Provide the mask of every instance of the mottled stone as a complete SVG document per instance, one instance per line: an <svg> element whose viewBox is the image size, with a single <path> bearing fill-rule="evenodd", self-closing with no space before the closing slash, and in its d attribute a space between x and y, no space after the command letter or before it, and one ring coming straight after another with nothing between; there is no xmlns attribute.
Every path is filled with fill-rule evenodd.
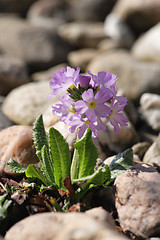
<svg viewBox="0 0 160 240"><path fill-rule="evenodd" d="M77 239L86 240L111 240L109 239L116 240L123 240L128 239L122 235L108 222L107 218L92 216L92 214L80 213L67 213L69 214L61 213L41 213L28 217L14 225L7 233L4 240L21 240L21 239L25 240L29 239L36 240L66 240L74 240L72 239L79 240Z"/></svg>
<svg viewBox="0 0 160 240"><path fill-rule="evenodd" d="M160 133L157 138L146 152L143 158L143 162L148 163L156 167L156 166L160 166Z"/></svg>
<svg viewBox="0 0 160 240"><path fill-rule="evenodd" d="M116 193L116 206L120 223L121 226L124 232L129 232L139 237L146 238L160 234L160 213L159 209L160 201L160 176L158 172L150 165L142 163L144 164L138 164L133 167L125 172L118 176L115 181Z"/></svg>
<svg viewBox="0 0 160 240"><path fill-rule="evenodd" d="M160 23L159 23L150 29L139 38L137 40L134 44L132 48L132 54L138 59L151 62L155 62L159 64L160 64L160 44L159 46L160 38Z"/></svg>
<svg viewBox="0 0 160 240"><path fill-rule="evenodd" d="M5 129L0 132L0 175L5 173L6 174L16 175L17 174L11 172L7 166L7 162L12 158L25 166L29 165L30 164L38 164L39 166L39 161L35 153L35 149L32 136L33 132L32 127L28 126L20 126L16 125L18 126L12 126Z"/></svg>
<svg viewBox="0 0 160 240"><path fill-rule="evenodd" d="M44 82L39 82L29 83L19 87L11 91L7 96L4 101L2 105L2 112L11 120L17 124L26 125L32 125L34 122L37 116L43 113L50 106L51 106L52 102L57 101L58 97L53 101L53 99L48 99L49 94L50 95L51 91L49 87L49 82L47 81L42 81Z"/></svg>
<svg viewBox="0 0 160 240"><path fill-rule="evenodd" d="M140 110L143 116L145 121L148 123L151 128L157 131L160 131L160 95L148 93L145 93L141 96L140 101Z"/></svg>
<svg viewBox="0 0 160 240"><path fill-rule="evenodd" d="M105 35L103 29L103 23L99 22L94 22L96 23L90 22L70 22L72 23L67 23L60 27L59 32L60 36L71 44L78 47L88 48L88 47L92 48L97 47L98 43L103 39L105 38Z"/></svg>
<svg viewBox="0 0 160 240"><path fill-rule="evenodd" d="M138 142L138 143L132 146L133 153L138 155L141 160L142 160L143 157L146 152L150 146L151 144L148 142Z"/></svg>

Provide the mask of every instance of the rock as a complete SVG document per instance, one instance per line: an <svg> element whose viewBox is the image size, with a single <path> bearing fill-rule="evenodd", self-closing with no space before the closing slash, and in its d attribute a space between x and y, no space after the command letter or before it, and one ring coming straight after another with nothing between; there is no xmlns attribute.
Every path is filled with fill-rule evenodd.
<svg viewBox="0 0 160 240"><path fill-rule="evenodd" d="M40 165L37 155L36 157L32 136L33 130L32 132L32 127L28 126L19 126L14 125L5 129L0 132L0 175L5 174L7 174L16 175L16 174L10 171L7 165L7 162L12 158L25 166L27 166L30 164L38 164L39 167Z"/></svg>
<svg viewBox="0 0 160 240"><path fill-rule="evenodd" d="M140 142L132 146L133 154L134 154L138 155L141 160L142 160L143 157L146 152L149 148L151 144L148 142Z"/></svg>
<svg viewBox="0 0 160 240"><path fill-rule="evenodd" d="M59 26L63 24L67 21L71 19L69 5L66 0L45 0L47 1L39 0L41 1L37 1L33 4L32 5L28 12L27 17L29 20L31 22L36 25L43 26L43 27L52 29L57 30Z"/></svg>
<svg viewBox="0 0 160 240"><path fill-rule="evenodd" d="M78 1L80 0L74 0L72 5L73 7L72 11L73 17L75 20L84 21L104 21L106 15L110 12L116 1L117 0L84 0Z"/></svg>
<svg viewBox="0 0 160 240"><path fill-rule="evenodd" d="M42 82L32 83L25 84L11 91L7 96L4 101L2 105L2 111L9 119L17 124L24 125L32 125L38 115L42 114L53 102L53 99L48 99L49 94L50 95L51 91L49 87L49 82L45 81ZM55 97L55 102L57 101L58 97L58 95L56 99Z"/></svg>
<svg viewBox="0 0 160 240"><path fill-rule="evenodd" d="M49 70L34 73L31 77L33 81L49 81L51 80L53 75L54 75L56 71L63 69L61 68L66 68L67 66L67 64L66 63L62 63L60 64L59 64L53 67L48 69Z"/></svg>
<svg viewBox="0 0 160 240"><path fill-rule="evenodd" d="M140 37L134 44L132 50L133 55L138 59L151 62L156 62L160 64L160 48L159 44L160 40L160 23L159 23L153 27Z"/></svg>
<svg viewBox="0 0 160 240"><path fill-rule="evenodd" d="M110 240L108 239L117 240L123 240L127 239L122 235L117 232L115 228L112 227L112 225L104 220L99 220L92 216L85 213L71 213L67 214L63 213L41 213L25 218L24 220L20 221L13 226L7 233L4 240L18 240L22 239L25 240L29 239L36 240L42 240L40 239L47 240L51 239L54 240L65 240L63 239L69 240L73 239L90 240L88 239L97 240L104 240L102 239ZM61 230L63 226L63 231Z"/></svg>
<svg viewBox="0 0 160 240"><path fill-rule="evenodd" d="M53 32L48 29L37 27L32 25L26 21L15 17L2 17L1 15L0 22L0 32L2 32L0 39L0 45L3 52L12 57L16 57L22 59L28 66L30 71L36 71L40 69L42 70L50 67L61 62L65 61L66 55L70 49L67 43L59 37L57 33ZM7 37L12 35L12 41Z"/></svg>
<svg viewBox="0 0 160 240"><path fill-rule="evenodd" d="M159 209L160 199L160 176L158 172L152 166L142 163L144 164L138 164L133 167L125 172L118 176L115 181L116 191L116 206L119 218L120 224L124 232L128 232L133 234L139 237L146 238L154 236L159 236L160 232L160 213Z"/></svg>
<svg viewBox="0 0 160 240"><path fill-rule="evenodd" d="M0 95L6 95L10 90L28 82L29 82L28 74L27 69L25 64L22 60L14 58L11 58L6 56L0 55Z"/></svg>
<svg viewBox="0 0 160 240"><path fill-rule="evenodd" d="M146 93L145 93L141 96L140 101L140 110L143 116L145 121L146 121L151 128L157 131L160 131L160 96L156 94Z"/></svg>
<svg viewBox="0 0 160 240"><path fill-rule="evenodd" d="M94 22L96 23L90 22L70 22L72 23L67 23L60 27L59 32L60 36L71 44L77 47L87 48L90 47L92 48L97 47L98 43L103 39L105 38L105 35L103 29L103 23L99 22Z"/></svg>
<svg viewBox="0 0 160 240"><path fill-rule="evenodd" d="M143 92L160 92L160 83L159 79L160 73L160 69L158 64L142 62L137 60L131 56L130 55L127 51L121 50L113 50L115 51L104 52L99 54L91 61L87 67L87 69L96 74L97 72L102 71L110 72L116 74L118 77L117 85L118 89L122 89L127 98L131 100L138 101Z"/></svg>
<svg viewBox="0 0 160 240"><path fill-rule="evenodd" d="M1 12L10 13L17 13L23 16L25 16L29 8L36 0L22 0L24 1L16 0L0 0L0 8Z"/></svg>
<svg viewBox="0 0 160 240"><path fill-rule="evenodd" d="M147 0L149 1L143 0L136 0L132 1L124 0L118 0L112 11L112 13L116 15L121 19L127 23L134 31L135 32L140 33L145 31L160 21L160 1L158 0Z"/></svg>
<svg viewBox="0 0 160 240"><path fill-rule="evenodd" d="M101 41L98 45L98 50L101 51L107 51L118 48L120 47L117 42L116 42L112 39L107 37Z"/></svg>
<svg viewBox="0 0 160 240"><path fill-rule="evenodd" d="M68 55L68 58L69 64L75 68L78 67L80 67L81 71L84 72L85 72L86 66L95 56L97 52L97 50L89 48L85 48L87 49L82 49L70 52Z"/></svg>
<svg viewBox="0 0 160 240"><path fill-rule="evenodd" d="M143 158L143 162L148 163L156 167L159 166L160 166L160 133L157 138L146 152Z"/></svg>
<svg viewBox="0 0 160 240"><path fill-rule="evenodd" d="M115 14L111 13L110 13L106 18L104 22L104 31L107 36L114 40L117 45L121 47L128 48L130 48L133 44L135 38L134 35L128 25L120 18Z"/></svg>
<svg viewBox="0 0 160 240"><path fill-rule="evenodd" d="M12 121L11 121L3 114L1 110L0 111L0 131L12 125L13 125Z"/></svg>

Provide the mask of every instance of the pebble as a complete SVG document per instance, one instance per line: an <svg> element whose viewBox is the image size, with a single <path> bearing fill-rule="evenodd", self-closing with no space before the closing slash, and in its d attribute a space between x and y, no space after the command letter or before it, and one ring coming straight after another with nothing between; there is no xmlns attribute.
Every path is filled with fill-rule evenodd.
<svg viewBox="0 0 160 240"><path fill-rule="evenodd" d="M153 143L150 147L146 152L143 158L143 162L150 164L156 167L159 166L160 166L160 134L159 134L155 141Z"/></svg>
<svg viewBox="0 0 160 240"><path fill-rule="evenodd" d="M25 166L27 166L30 164L35 164L40 167L39 159L38 158L35 153L35 150L33 142L33 136L32 138L33 131L31 126L19 126L14 125L14 126L9 127L1 131L0 132L0 175L4 174L17 175L17 174L10 171L7 165L8 161L12 158Z"/></svg>
<svg viewBox="0 0 160 240"><path fill-rule="evenodd" d="M48 239L57 240L88 240L92 239L93 240L124 240L128 238L120 234L110 222L110 218L109 214L105 213L103 209L99 209L96 214L92 212L84 213L67 213L69 214L61 213L42 213L38 214L28 217L21 221L15 224L7 233L4 240L21 240L21 239L25 240L29 239L36 240L50 240Z"/></svg>
<svg viewBox="0 0 160 240"><path fill-rule="evenodd" d="M156 94L149 93L145 93L141 96L140 101L140 110L143 116L143 117L148 124L153 130L160 131L160 95Z"/></svg>
<svg viewBox="0 0 160 240"><path fill-rule="evenodd" d="M143 164L138 164L133 167L125 172L118 176L115 181L116 193L116 206L120 223L121 226L124 232L132 233L138 237L146 238L158 235L160 234L160 213L159 209L160 201L160 177L159 173L155 169L155 168L148 164L142 163Z"/></svg>

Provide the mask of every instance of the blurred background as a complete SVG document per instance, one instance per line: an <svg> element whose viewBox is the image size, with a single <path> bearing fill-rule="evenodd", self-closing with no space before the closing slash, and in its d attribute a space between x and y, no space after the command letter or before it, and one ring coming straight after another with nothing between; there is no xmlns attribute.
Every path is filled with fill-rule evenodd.
<svg viewBox="0 0 160 240"><path fill-rule="evenodd" d="M135 106L139 106L141 97L145 93L149 93L160 94L160 0L136 0L132 1L124 0L0 0L0 101L1 105L0 118L0 130L12 124L19 124L32 125L37 115L44 112L51 103L47 98L50 92L48 82L56 71L68 65L75 68L79 66L82 73L89 71L96 74L99 70L113 73L118 75L117 85L120 90ZM131 107L130 110L130 119L134 124L136 121L136 115ZM160 106L160 101L158 100L157 106Z"/></svg>

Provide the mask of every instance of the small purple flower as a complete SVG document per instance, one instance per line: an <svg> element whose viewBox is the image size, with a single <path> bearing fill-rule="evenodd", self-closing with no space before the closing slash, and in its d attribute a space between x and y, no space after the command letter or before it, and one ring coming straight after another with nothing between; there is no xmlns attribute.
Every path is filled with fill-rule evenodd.
<svg viewBox="0 0 160 240"><path fill-rule="evenodd" d="M78 137L81 138L85 132L87 128L90 128L92 132L92 137L96 138L98 136L98 132L99 130L96 124L94 124L87 119L86 118L84 119L80 117L77 116L77 118L75 118L68 124L71 126L69 130L73 133L74 132L78 129Z"/></svg>
<svg viewBox="0 0 160 240"><path fill-rule="evenodd" d="M89 81L90 83L91 77L90 76L80 75L79 75L78 79L79 83L82 88L87 88L89 85Z"/></svg>
<svg viewBox="0 0 160 240"><path fill-rule="evenodd" d="M126 126L128 125L128 121L126 117L125 117L121 111L123 111L124 107L124 105L120 105L118 102L114 103L115 100L113 98L111 101L111 107L110 105L111 111L111 112L109 116L107 116L107 118L110 122L112 126L113 125L115 133L118 134L120 130L120 127Z"/></svg>
<svg viewBox="0 0 160 240"><path fill-rule="evenodd" d="M76 71L75 69L74 69L68 66L67 65L67 69L63 68L62 67L61 71L57 71L52 77L52 79L49 84L53 92L52 93L49 97L55 96L60 93L67 90L71 85L75 85L76 86L78 82L78 78L80 70L79 66Z"/></svg>
<svg viewBox="0 0 160 240"><path fill-rule="evenodd" d="M107 117L110 113L111 112L109 107L105 105L105 102L109 100L112 96L112 94L110 90L98 90L94 97L94 94L93 89L89 89L82 94L82 99L84 100L80 100L75 103L75 108L78 114L84 114L87 116L88 120L92 122L93 123L97 121L97 116L102 117Z"/></svg>
<svg viewBox="0 0 160 240"><path fill-rule="evenodd" d="M54 105L56 106L52 106L52 112L53 114L58 116L61 119L59 120L67 124L73 119L74 115L76 112L75 107L74 109L74 104L75 104L73 100L73 99L70 98L68 94L66 94L60 99L61 103L59 104Z"/></svg>
<svg viewBox="0 0 160 240"><path fill-rule="evenodd" d="M115 86L117 78L117 76L108 72L108 73L101 71L103 72L98 72L98 75L96 75L92 74L89 70L88 73L91 77L94 82L98 85L101 87L99 88L105 88L109 89L112 85L112 87Z"/></svg>

